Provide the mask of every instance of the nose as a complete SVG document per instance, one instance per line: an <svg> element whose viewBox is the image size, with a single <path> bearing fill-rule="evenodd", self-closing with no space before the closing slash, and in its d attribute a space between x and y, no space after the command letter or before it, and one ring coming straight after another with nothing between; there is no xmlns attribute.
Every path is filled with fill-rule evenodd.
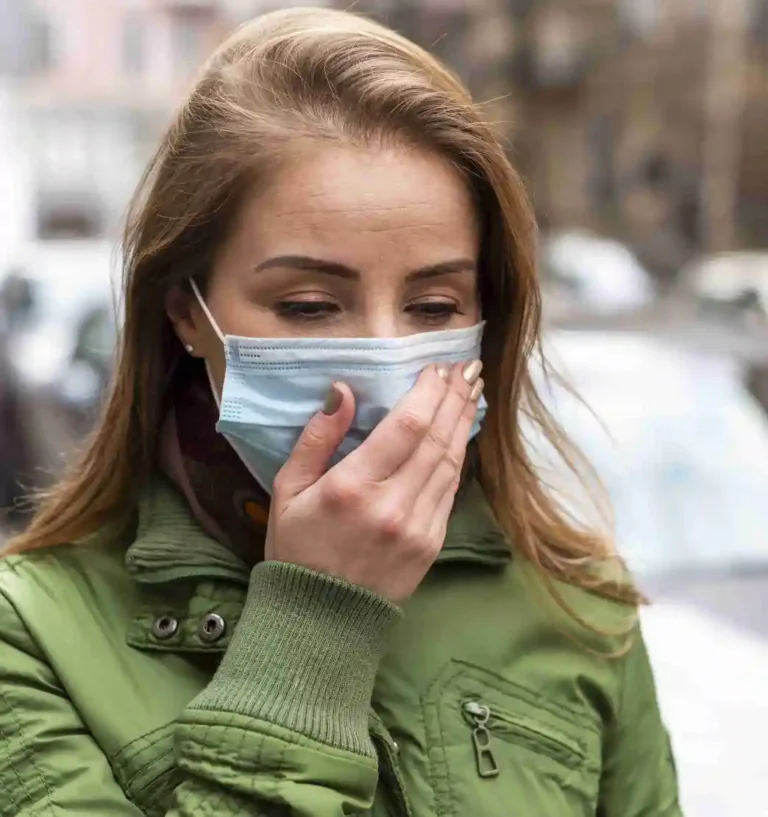
<svg viewBox="0 0 768 817"><path fill-rule="evenodd" d="M361 318L359 329L362 337L375 338L389 338L398 337L407 333L407 329L402 320L402 312L392 304L379 302L367 309Z"/></svg>
<svg viewBox="0 0 768 817"><path fill-rule="evenodd" d="M399 337L407 333L402 326L398 326L396 322L388 321L384 322L378 322L365 330L364 337L382 339Z"/></svg>

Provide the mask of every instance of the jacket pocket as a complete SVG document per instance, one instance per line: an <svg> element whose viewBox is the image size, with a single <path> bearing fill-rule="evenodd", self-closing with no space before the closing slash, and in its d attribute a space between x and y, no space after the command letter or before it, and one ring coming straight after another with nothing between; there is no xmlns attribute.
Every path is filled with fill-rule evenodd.
<svg viewBox="0 0 768 817"><path fill-rule="evenodd" d="M438 817L464 817L470 813L491 817L520 813L530 817L580 817L595 814L599 787L601 741L599 726L589 714L565 707L480 667L454 661L438 678L423 701L428 755Z"/></svg>

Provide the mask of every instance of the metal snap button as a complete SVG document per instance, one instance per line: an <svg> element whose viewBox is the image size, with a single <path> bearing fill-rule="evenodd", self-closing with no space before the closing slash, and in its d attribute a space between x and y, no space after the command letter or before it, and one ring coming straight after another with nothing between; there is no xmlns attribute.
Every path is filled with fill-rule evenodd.
<svg viewBox="0 0 768 817"><path fill-rule="evenodd" d="M212 643L220 639L224 634L226 630L226 623L222 616L216 613L208 613L201 621L198 630L198 634L201 640L206 643Z"/></svg>
<svg viewBox="0 0 768 817"><path fill-rule="evenodd" d="M179 628L179 622L177 618L169 615L160 615L154 621L151 628L153 636L160 640L166 640L176 634Z"/></svg>

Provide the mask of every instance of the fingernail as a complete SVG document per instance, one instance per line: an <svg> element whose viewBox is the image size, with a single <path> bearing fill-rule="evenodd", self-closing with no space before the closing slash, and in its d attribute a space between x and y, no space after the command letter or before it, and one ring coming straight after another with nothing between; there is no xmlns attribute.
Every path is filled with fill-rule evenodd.
<svg viewBox="0 0 768 817"><path fill-rule="evenodd" d="M471 385L475 383L480 375L483 367L482 361L476 359L466 365L463 371L463 376L466 382Z"/></svg>
<svg viewBox="0 0 768 817"><path fill-rule="evenodd" d="M450 374L450 370L445 364L439 364L436 366L436 370L439 377L445 381L448 381Z"/></svg>
<svg viewBox="0 0 768 817"><path fill-rule="evenodd" d="M474 385L470 394L470 400L474 402L478 401L483 391L484 387L484 379L479 379Z"/></svg>
<svg viewBox="0 0 768 817"><path fill-rule="evenodd" d="M323 413L330 416L336 413L340 407L343 401L343 394L335 382L333 383L326 397L323 409Z"/></svg>

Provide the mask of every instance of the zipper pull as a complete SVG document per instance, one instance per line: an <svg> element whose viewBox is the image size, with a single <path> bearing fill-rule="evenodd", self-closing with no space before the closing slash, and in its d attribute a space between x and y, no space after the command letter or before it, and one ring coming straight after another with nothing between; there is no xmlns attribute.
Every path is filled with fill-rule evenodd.
<svg viewBox="0 0 768 817"><path fill-rule="evenodd" d="M493 778L499 775L499 768L491 747L491 733L487 725L491 716L490 708L475 701L468 701L463 705L463 709L473 727L472 739L478 774L482 778Z"/></svg>

